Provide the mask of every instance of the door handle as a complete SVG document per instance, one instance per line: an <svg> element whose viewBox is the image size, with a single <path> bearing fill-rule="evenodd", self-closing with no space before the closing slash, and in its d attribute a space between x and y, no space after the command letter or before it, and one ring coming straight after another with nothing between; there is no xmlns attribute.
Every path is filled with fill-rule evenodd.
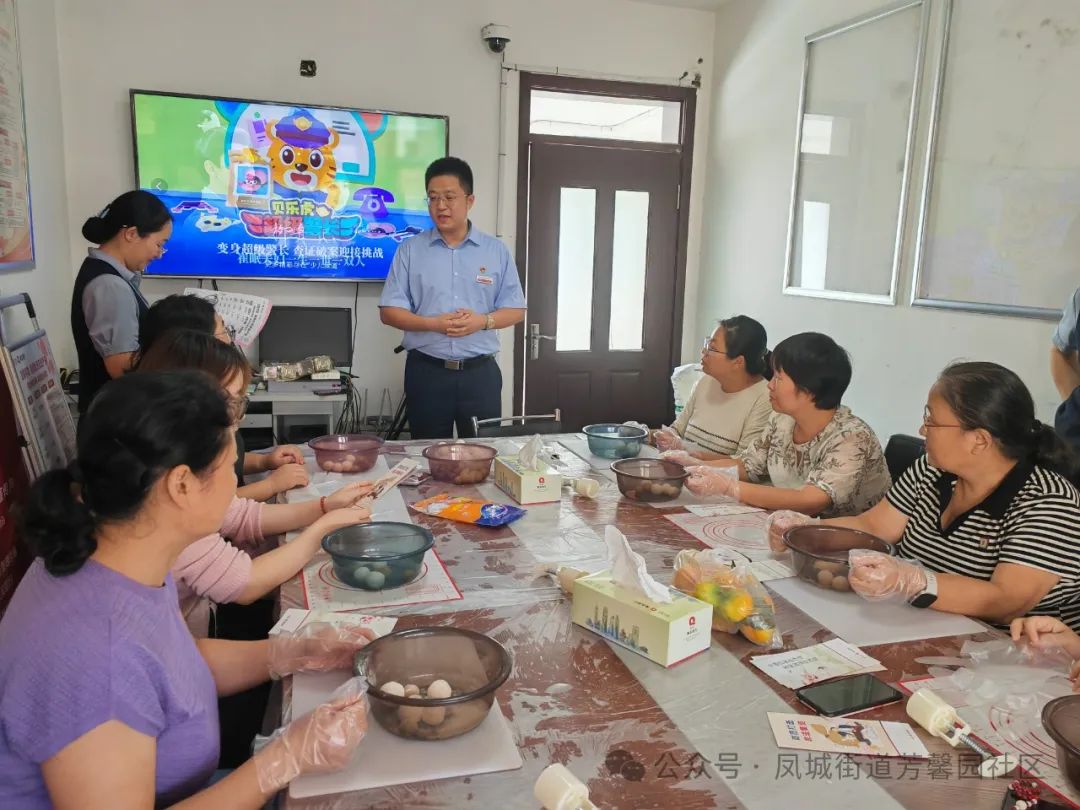
<svg viewBox="0 0 1080 810"><path fill-rule="evenodd" d="M557 337L541 334L539 323L532 323L529 327L530 360L535 360L539 359L539 349L541 340L547 340L554 341Z"/></svg>

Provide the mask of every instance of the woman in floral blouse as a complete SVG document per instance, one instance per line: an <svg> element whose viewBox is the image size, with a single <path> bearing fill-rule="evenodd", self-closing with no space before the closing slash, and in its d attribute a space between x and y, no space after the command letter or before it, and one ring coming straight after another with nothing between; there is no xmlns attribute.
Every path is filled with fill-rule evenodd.
<svg viewBox="0 0 1080 810"><path fill-rule="evenodd" d="M848 354L829 337L818 333L801 333L783 340L772 353L774 375L769 384L770 401L775 411L763 433L748 448L731 458L688 468L691 475L686 486L698 495L728 496L746 504L772 510L786 509L823 517L858 515L880 501L891 484L880 442L870 427L839 403L850 382L852 370Z"/></svg>

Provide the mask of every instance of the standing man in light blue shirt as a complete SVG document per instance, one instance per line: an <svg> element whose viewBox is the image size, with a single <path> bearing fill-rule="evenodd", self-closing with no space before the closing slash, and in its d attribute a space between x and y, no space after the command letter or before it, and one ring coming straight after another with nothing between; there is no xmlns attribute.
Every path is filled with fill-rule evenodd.
<svg viewBox="0 0 1080 810"><path fill-rule="evenodd" d="M465 161L450 156L434 161L425 173L429 210L436 227L418 234L401 245L396 254L380 301L381 322L404 331L402 344L408 353L404 377L410 435L419 439L452 438L456 424L458 437L472 437L471 419L500 417L502 378L496 359L499 346L497 331L523 321L526 303L515 264L505 244L474 227L467 216L474 203L472 171Z"/></svg>

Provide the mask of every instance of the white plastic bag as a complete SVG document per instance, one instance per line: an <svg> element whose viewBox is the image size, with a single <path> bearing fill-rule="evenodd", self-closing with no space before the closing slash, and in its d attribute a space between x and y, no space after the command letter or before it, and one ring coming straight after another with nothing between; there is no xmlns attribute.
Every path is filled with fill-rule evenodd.
<svg viewBox="0 0 1080 810"><path fill-rule="evenodd" d="M696 384L704 373L700 363L684 364L675 368L671 376L671 380L674 396L675 413L677 418L685 407Z"/></svg>

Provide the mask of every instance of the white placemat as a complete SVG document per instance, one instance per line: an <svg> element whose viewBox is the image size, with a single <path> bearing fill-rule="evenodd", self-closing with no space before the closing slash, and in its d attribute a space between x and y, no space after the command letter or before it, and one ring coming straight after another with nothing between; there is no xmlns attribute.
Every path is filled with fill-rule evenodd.
<svg viewBox="0 0 1080 810"><path fill-rule="evenodd" d="M400 587L377 591L369 591L351 587L341 582L335 574L330 558L324 552L317 555L303 570L302 581L305 603L309 610L350 611L436 602L460 600L462 595L435 551L431 548L424 557L424 567L418 579Z"/></svg>
<svg viewBox="0 0 1080 810"><path fill-rule="evenodd" d="M796 578L768 581L767 587L788 601L829 630L855 646L865 646L985 632L985 625L967 617L890 602L870 602L851 592L841 593L826 590Z"/></svg>
<svg viewBox="0 0 1080 810"><path fill-rule="evenodd" d="M744 558L748 561L753 562L772 559L767 537L764 529L767 518L766 512L751 512L742 514L713 517L703 517L687 513L668 514L664 517L707 546L732 551L735 559Z"/></svg>
<svg viewBox="0 0 1080 810"><path fill-rule="evenodd" d="M290 797L299 798L518 769L523 765L512 731L497 702L480 727L459 737L440 741L416 741L400 738L384 730L373 718L369 718L368 731L349 764L338 772L300 777L290 784ZM328 699L334 690L348 679L348 673L301 673L292 677L292 717L297 718Z"/></svg>

